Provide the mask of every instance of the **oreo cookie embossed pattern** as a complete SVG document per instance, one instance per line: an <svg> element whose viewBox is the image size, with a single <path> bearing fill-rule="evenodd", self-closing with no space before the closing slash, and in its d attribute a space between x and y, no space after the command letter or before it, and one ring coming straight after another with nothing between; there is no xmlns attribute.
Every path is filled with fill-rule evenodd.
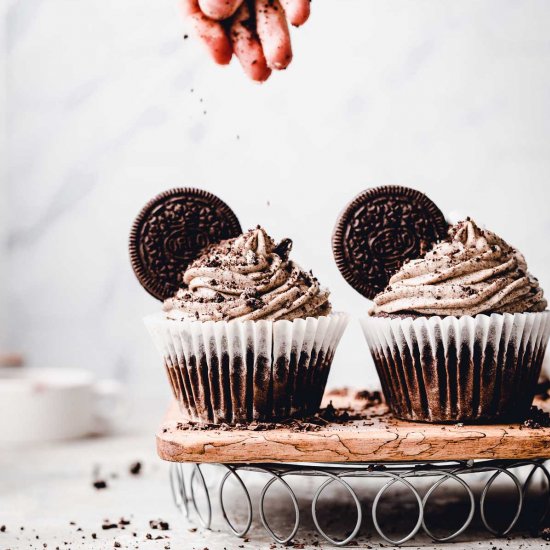
<svg viewBox="0 0 550 550"><path fill-rule="evenodd" d="M147 291L159 300L164 300L174 295L183 284L182 277L187 266L208 246L241 234L241 229L238 219L230 208L217 197L203 190L190 188L177 188L162 193L151 200L141 211L133 224L130 236L130 253L131 263L138 280Z"/></svg>
<svg viewBox="0 0 550 550"><path fill-rule="evenodd" d="M434 243L446 236L447 224L443 215L434 203L420 192L409 188L397 186L384 186L366 190L350 202L340 216L335 227L332 240L333 253L338 267L346 280L354 289L370 299L385 288L390 278L406 260L420 257L426 253Z"/></svg>

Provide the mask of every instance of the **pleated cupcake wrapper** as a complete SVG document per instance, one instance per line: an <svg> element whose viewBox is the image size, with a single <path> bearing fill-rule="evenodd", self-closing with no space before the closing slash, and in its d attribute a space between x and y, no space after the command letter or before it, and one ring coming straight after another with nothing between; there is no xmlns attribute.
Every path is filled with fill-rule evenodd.
<svg viewBox="0 0 550 550"><path fill-rule="evenodd" d="M243 422L281 420L297 414L312 414L319 409L334 354L348 321L348 315L334 312L328 316L295 320L227 322L172 321L158 315L147 317L145 323L164 361L173 392L183 414L192 420L209 423L239 423Z"/></svg>
<svg viewBox="0 0 550 550"><path fill-rule="evenodd" d="M369 317L361 319L362 327L380 378L384 394L391 410L398 417L408 420L435 422L492 422L524 419L532 402L550 332L550 312L539 313L499 314L456 317L391 318Z"/></svg>

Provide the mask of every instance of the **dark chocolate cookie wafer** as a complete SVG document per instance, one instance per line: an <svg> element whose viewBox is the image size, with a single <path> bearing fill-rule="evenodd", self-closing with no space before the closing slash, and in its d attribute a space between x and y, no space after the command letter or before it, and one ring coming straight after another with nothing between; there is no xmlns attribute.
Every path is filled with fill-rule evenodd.
<svg viewBox="0 0 550 550"><path fill-rule="evenodd" d="M333 253L339 269L346 280L354 289L370 299L385 288L390 278L401 266L405 260L421 257L430 249L433 244L446 237L448 225L441 211L427 196L416 190L399 186L383 186L366 190L353 199L339 216L333 233L332 242Z"/></svg>
<svg viewBox="0 0 550 550"><path fill-rule="evenodd" d="M129 244L131 263L138 280L147 291L159 300L164 300L172 296L183 286L182 277L187 266L200 255L201 251L207 246L242 234L241 226L233 211L220 199L214 195L201 189L187 188L176 188L160 194L154 198L141 210L132 227Z"/></svg>

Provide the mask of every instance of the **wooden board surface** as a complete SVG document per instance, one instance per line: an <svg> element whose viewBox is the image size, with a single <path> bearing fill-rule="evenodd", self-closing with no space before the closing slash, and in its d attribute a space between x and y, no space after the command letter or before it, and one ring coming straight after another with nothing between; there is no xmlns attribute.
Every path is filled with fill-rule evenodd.
<svg viewBox="0 0 550 550"><path fill-rule="evenodd" d="M355 399L355 392L327 395L336 407L349 407L352 412L360 411L361 419L343 424L330 423L314 431L299 431L287 427L258 431L247 429L189 429L175 403L170 407L157 435L157 448L159 456L164 460L178 462L211 463L245 463L306 462L324 463L491 459L550 458L550 428L530 429L516 424L496 425L452 425L412 423L396 420L388 414L386 406L382 404L365 408L365 401ZM539 407L548 409L550 402L536 402Z"/></svg>

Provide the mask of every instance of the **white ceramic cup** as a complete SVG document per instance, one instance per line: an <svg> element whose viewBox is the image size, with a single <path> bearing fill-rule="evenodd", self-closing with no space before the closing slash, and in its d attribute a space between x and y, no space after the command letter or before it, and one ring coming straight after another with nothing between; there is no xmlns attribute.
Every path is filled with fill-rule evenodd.
<svg viewBox="0 0 550 550"><path fill-rule="evenodd" d="M121 413L121 385L117 381L111 380L96 381L92 373L83 370L67 368L0 368L0 443L35 443L81 437L95 433L103 433L111 428L114 420Z"/></svg>

